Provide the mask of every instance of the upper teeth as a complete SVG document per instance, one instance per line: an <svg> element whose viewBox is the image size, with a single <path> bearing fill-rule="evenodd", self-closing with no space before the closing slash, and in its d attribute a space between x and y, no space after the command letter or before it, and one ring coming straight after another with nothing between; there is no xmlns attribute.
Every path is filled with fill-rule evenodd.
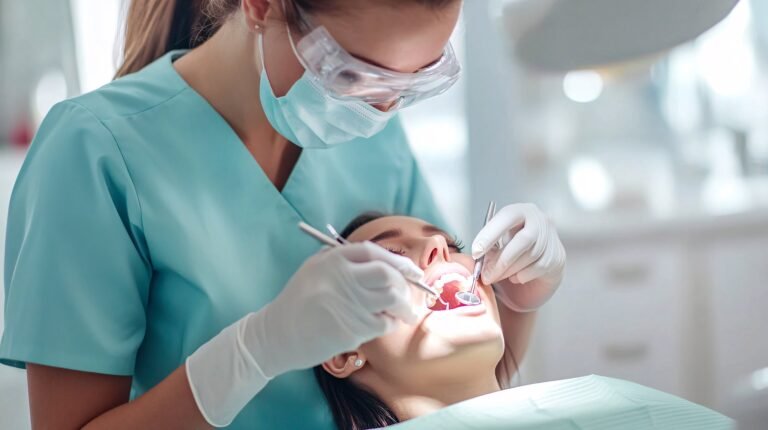
<svg viewBox="0 0 768 430"><path fill-rule="evenodd" d="M447 284L451 282L460 282L460 290L465 290L470 284L470 279L458 273L445 273L438 279L433 283L433 288L440 290Z"/></svg>

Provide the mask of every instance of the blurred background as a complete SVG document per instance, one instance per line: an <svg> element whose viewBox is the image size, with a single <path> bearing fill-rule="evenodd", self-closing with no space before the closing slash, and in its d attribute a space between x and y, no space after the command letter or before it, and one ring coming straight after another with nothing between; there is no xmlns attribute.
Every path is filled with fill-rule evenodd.
<svg viewBox="0 0 768 430"><path fill-rule="evenodd" d="M556 221L569 257L566 278L557 295L541 312L530 349L517 382L523 384L595 373L627 379L658 388L738 417L746 428L767 428L768 370L768 0L741 0L725 19L691 41L612 64L569 70L533 61L526 32L556 0L469 0L453 41L465 69L461 81L447 93L402 112L412 145L438 201L452 227L468 242L478 230L488 201L536 203ZM127 2L120 0L0 0L0 236L2 240L10 190L27 148L42 118L54 103L109 83L120 57L120 19ZM0 414L3 428L28 428L24 372L0 366ZM567 37L562 26L550 25L550 34Z"/></svg>

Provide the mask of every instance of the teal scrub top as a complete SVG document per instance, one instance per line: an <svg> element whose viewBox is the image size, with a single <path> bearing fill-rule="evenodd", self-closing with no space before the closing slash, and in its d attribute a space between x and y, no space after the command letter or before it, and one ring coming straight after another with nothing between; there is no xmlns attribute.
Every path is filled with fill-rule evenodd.
<svg viewBox="0 0 768 430"><path fill-rule="evenodd" d="M395 118L379 135L324 149L303 151L282 192L277 190L224 119L180 77L171 63L184 52L170 52L137 73L115 81L95 91L56 105L45 119L31 147L12 194L7 231L5 266L5 328L0 345L0 362L21 368L27 362L88 372L133 376L132 399L143 394L183 364L185 358L231 323L271 302L304 260L319 250L320 245L300 232L296 224L302 220L318 227L330 222L340 229L356 215L369 210L411 215L445 226L410 150L399 119ZM331 417L310 369L278 376L249 403L229 428L332 428Z"/></svg>

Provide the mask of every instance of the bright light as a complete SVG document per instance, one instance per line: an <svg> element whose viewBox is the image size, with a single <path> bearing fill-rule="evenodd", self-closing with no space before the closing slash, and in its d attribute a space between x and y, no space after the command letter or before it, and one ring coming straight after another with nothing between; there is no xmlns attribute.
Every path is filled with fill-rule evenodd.
<svg viewBox="0 0 768 430"><path fill-rule="evenodd" d="M42 76L35 87L34 96L34 119L36 124L39 124L54 104L66 99L68 94L68 89L65 76L61 70L50 70Z"/></svg>
<svg viewBox="0 0 768 430"><path fill-rule="evenodd" d="M706 84L715 94L724 97L744 95L752 88L756 72L756 66L750 34L750 10L748 2L739 2L735 7L732 13L718 26L709 33L704 35L696 46L696 64L703 80Z"/></svg>
<svg viewBox="0 0 768 430"><path fill-rule="evenodd" d="M421 121L405 114L402 119L406 133L410 142L414 142L414 152L423 157L437 160L446 158L455 159L464 156L467 150L467 133L466 124L461 118L448 114L435 114Z"/></svg>
<svg viewBox="0 0 768 430"><path fill-rule="evenodd" d="M75 34L77 61L81 92L91 91L111 81L116 70L115 64L117 49L116 43L119 30L120 0L70 0L72 9Z"/></svg>
<svg viewBox="0 0 768 430"><path fill-rule="evenodd" d="M768 368L764 368L754 372L751 376L751 382L752 388L756 391L760 391L768 389Z"/></svg>
<svg viewBox="0 0 768 430"><path fill-rule="evenodd" d="M747 186L743 178L732 175L714 175L709 177L705 180L701 191L702 203L709 212L715 214L725 214L741 212L748 209L751 205L751 197Z"/></svg>
<svg viewBox="0 0 768 430"><path fill-rule="evenodd" d="M567 73L563 81L563 91L568 98L576 102L583 103L588 103L594 101L601 95L603 88L603 80L599 73L592 71L575 71Z"/></svg>
<svg viewBox="0 0 768 430"><path fill-rule="evenodd" d="M571 192L578 203L582 208L593 211L606 209L611 203L614 197L614 185L612 180L604 166L594 159L585 157L578 157L571 162L568 172L568 179Z"/></svg>

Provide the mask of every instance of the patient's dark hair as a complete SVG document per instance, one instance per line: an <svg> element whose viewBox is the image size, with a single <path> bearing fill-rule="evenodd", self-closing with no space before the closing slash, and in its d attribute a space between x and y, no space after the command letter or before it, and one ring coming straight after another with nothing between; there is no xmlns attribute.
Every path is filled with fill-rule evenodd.
<svg viewBox="0 0 768 430"><path fill-rule="evenodd" d="M336 426L340 429L361 430L389 426L399 422L393 411L381 400L374 394L356 384L349 379L340 379L329 374L320 366L315 366L314 374L331 410ZM347 238L356 230L364 225L387 215L379 212L367 212L358 216L348 223L340 233L342 237Z"/></svg>
<svg viewBox="0 0 768 430"><path fill-rule="evenodd" d="M383 427L395 424L399 421L394 412L375 394L356 384L348 378L337 378L329 374L320 365L314 368L315 377L327 401L337 427L344 430L359 430ZM367 212L358 216L348 223L339 235L347 239L354 231L366 224L389 215L378 212ZM502 388L508 388L515 369L508 369L505 361L502 361L497 369L497 377ZM513 363L516 369L519 368L513 356Z"/></svg>

